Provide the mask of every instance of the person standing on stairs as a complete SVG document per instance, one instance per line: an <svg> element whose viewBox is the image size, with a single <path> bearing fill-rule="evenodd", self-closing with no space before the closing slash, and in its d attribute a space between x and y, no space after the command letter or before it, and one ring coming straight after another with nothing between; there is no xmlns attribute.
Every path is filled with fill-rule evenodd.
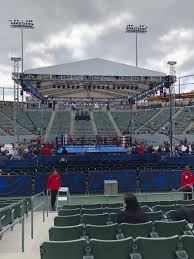
<svg viewBox="0 0 194 259"><path fill-rule="evenodd" d="M61 178L58 171L56 169L54 170L53 170L52 174L49 176L47 186L47 190L50 190L51 192L51 206L53 212L55 209L55 205L56 199L58 192L58 191L61 186Z"/></svg>

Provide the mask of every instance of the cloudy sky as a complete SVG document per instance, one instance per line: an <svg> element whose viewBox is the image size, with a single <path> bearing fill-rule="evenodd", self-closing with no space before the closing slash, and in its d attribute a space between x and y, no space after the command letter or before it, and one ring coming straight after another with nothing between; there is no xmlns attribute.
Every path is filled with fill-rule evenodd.
<svg viewBox="0 0 194 259"><path fill-rule="evenodd" d="M194 1L192 0L126 0L36 0L32 1L26 0L0 0L1 11L0 20L0 30L1 34L0 47L0 86L11 86L11 81L10 77L12 68L11 67L10 56L20 56L20 34L18 30L10 28L8 20L17 18L22 19L33 19L35 26L34 30L25 31L24 40L24 69L59 64L89 58L97 57L125 63L135 66L135 35L123 33L127 24L146 24L149 28L148 34L139 35L138 47L139 51L139 66L164 72L168 72L167 60L177 60L177 76L181 76L190 74L194 74ZM194 85L183 86L183 91L194 90ZM183 83L190 82L194 82L194 77L186 81L182 81Z"/></svg>

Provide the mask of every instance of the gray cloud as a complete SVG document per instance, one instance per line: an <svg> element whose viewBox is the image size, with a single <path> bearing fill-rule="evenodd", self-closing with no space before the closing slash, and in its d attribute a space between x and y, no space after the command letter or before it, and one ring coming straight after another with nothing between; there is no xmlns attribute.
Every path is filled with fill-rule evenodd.
<svg viewBox="0 0 194 259"><path fill-rule="evenodd" d="M149 26L149 32L145 35L139 35L138 45L139 49L139 66L167 72L167 64L168 59L172 59L177 60L177 67L178 75L191 73L194 65L194 51L193 40L194 32L193 23L194 1L188 0L186 5L185 1L169 0L170 1L154 0L100 0L96 1L90 0L54 0L28 1L24 0L10 1L0 0L2 10L0 18L1 39L0 44L0 83L9 84L11 71L10 58L13 55L20 55L20 35L18 30L9 28L8 20L11 18L30 18L34 19L35 25L35 30L31 31L25 31L24 37L25 41L25 68L30 68L45 65L59 64L79 59L98 57L124 62L135 65L135 40L134 35L128 35L124 33L125 27L128 23L137 24L145 24ZM189 89L193 89L192 85Z"/></svg>

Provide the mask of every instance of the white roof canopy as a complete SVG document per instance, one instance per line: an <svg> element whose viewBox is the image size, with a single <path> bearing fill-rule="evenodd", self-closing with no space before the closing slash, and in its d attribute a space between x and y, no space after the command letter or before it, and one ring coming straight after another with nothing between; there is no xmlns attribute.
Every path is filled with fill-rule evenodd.
<svg viewBox="0 0 194 259"><path fill-rule="evenodd" d="M26 70L25 69L24 73L29 74L40 74L63 75L87 75L92 76L90 75L103 76L132 76L157 77L161 77L165 76L165 73L150 70L125 64L115 62L102 59L98 58L94 58L92 59L91 59L79 61L58 65L39 68Z"/></svg>

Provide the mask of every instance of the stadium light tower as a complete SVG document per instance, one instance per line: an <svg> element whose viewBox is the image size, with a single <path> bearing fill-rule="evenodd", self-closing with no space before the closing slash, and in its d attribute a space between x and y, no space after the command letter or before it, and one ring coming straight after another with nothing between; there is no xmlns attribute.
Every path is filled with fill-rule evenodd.
<svg viewBox="0 0 194 259"><path fill-rule="evenodd" d="M11 29L12 28L19 29L21 30L21 62L22 60L21 67L22 73L24 72L24 68L23 51L23 30L26 29L34 29L34 24L33 20L24 20L26 21L22 20L15 19L13 20L9 20L10 24Z"/></svg>
<svg viewBox="0 0 194 259"><path fill-rule="evenodd" d="M142 25L136 26L138 25L127 25L125 32L128 33L135 33L136 37L136 68L138 65L138 46L137 39L137 35L141 33L144 34L142 33L147 33L148 29L148 26Z"/></svg>

